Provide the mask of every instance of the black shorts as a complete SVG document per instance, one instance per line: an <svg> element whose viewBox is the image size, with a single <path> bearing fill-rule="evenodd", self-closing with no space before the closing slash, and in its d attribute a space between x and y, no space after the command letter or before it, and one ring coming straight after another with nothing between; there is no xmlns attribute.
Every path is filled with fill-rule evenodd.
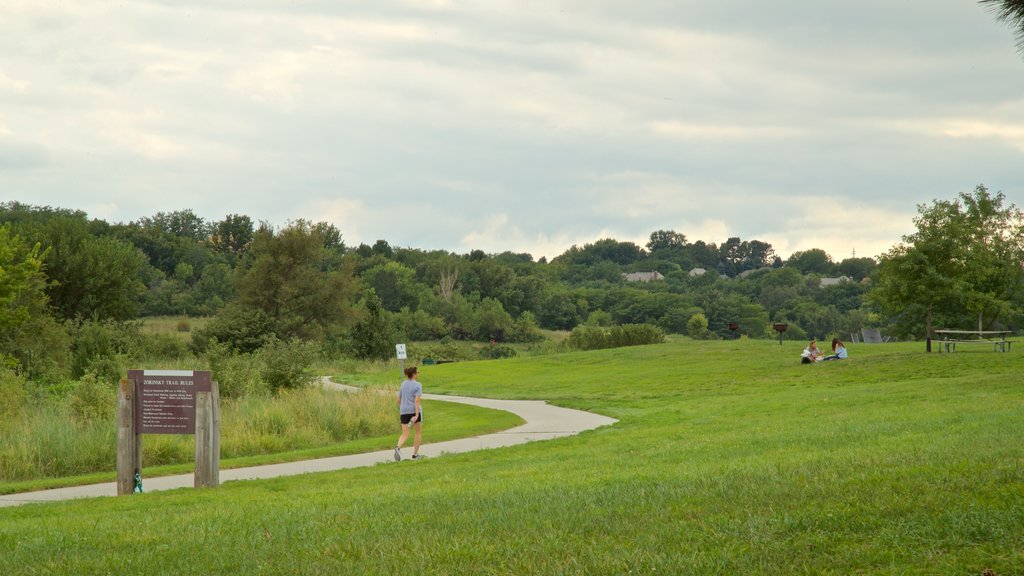
<svg viewBox="0 0 1024 576"><path fill-rule="evenodd" d="M400 417L401 424L405 425L410 423L414 415L412 412L408 414L401 414ZM423 415L421 411L417 423L421 423L423 420Z"/></svg>

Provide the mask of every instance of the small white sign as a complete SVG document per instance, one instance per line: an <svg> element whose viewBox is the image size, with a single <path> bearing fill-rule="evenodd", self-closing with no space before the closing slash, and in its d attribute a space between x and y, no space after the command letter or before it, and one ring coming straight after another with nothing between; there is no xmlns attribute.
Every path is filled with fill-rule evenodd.
<svg viewBox="0 0 1024 576"><path fill-rule="evenodd" d="M407 359L406 344L396 344L397 359L403 360Z"/></svg>

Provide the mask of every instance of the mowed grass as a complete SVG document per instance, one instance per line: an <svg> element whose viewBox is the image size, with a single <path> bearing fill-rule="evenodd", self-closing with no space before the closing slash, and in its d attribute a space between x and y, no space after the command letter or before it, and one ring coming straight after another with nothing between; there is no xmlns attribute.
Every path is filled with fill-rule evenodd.
<svg viewBox="0 0 1024 576"><path fill-rule="evenodd" d="M137 496L0 509L0 573L281 574L685 574L945 574L1024 574L1024 358L1019 351L925 354L921 344L850 345L850 360L807 366L797 363L802 344L744 340L725 342L676 342L655 346L498 361L422 367L426 392L537 399L614 416L620 423L573 437L509 448L302 477L230 484L208 491L182 490ZM433 417L426 432L447 426Z"/></svg>

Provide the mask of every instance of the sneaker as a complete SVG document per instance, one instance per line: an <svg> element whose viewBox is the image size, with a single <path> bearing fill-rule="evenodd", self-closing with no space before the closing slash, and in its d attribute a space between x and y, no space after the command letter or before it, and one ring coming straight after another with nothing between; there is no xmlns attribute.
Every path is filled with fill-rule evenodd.
<svg viewBox="0 0 1024 576"><path fill-rule="evenodd" d="M413 454L412 457L413 460L421 460L425 458L425 455L419 454Z"/></svg>
<svg viewBox="0 0 1024 576"><path fill-rule="evenodd" d="M401 450L398 446L394 450L394 457L395 461L401 461Z"/></svg>

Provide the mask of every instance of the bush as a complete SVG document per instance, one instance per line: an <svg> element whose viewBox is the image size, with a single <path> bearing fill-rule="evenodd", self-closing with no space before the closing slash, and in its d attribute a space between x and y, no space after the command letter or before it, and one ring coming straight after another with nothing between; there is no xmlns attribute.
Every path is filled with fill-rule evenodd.
<svg viewBox="0 0 1024 576"><path fill-rule="evenodd" d="M68 399L71 416L78 422L83 423L113 419L116 414L117 406L117 389L114 383L102 380L93 373L88 373L79 380L70 393Z"/></svg>
<svg viewBox="0 0 1024 576"><path fill-rule="evenodd" d="M262 347L273 334L273 322L267 313L257 308L249 308L238 305L228 305L213 319L203 328L192 332L193 346L197 352L203 352L212 340L219 343L225 343L232 349L239 352L253 352Z"/></svg>
<svg viewBox="0 0 1024 576"><path fill-rule="evenodd" d="M72 352L72 375L79 379L88 372L94 372L100 379L117 380L122 376L125 357L137 355L142 340L140 324L129 322L99 321L84 321L74 329L74 344Z"/></svg>
<svg viewBox="0 0 1024 576"><path fill-rule="evenodd" d="M11 370L4 368L0 368L0 420L9 420L19 412L27 396L25 379Z"/></svg>
<svg viewBox="0 0 1024 576"><path fill-rule="evenodd" d="M666 338L662 329L656 326L648 324L627 324L610 328L610 338L612 347L619 347L643 345L663 343Z"/></svg>
<svg viewBox="0 0 1024 576"><path fill-rule="evenodd" d="M687 331L690 336L695 339L706 339L710 336L708 328L709 325L708 320L703 313L696 313L690 317L687 323Z"/></svg>
<svg viewBox="0 0 1024 576"><path fill-rule="evenodd" d="M205 362L211 371L213 379L218 381L220 396L224 398L240 398L252 396L265 396L270 394L270 387L262 380L262 363L252 354L233 351L228 344L214 341L207 346L207 351L204 357Z"/></svg>
<svg viewBox="0 0 1024 576"><path fill-rule="evenodd" d="M275 338L261 349L259 355L263 365L262 374L263 381L275 392L281 390L307 387L317 380L317 376L310 368L317 357L318 351L314 343L294 339L288 342L281 341Z"/></svg>
<svg viewBox="0 0 1024 576"><path fill-rule="evenodd" d="M533 313L525 310L519 318L514 321L511 328L506 335L508 342L525 343L538 342L544 340L544 335L541 333Z"/></svg>
<svg viewBox="0 0 1024 576"><path fill-rule="evenodd" d="M422 309L411 312L408 308L404 308L401 312L393 316L397 331L397 340L412 341L420 341L435 340L444 336L447 331L443 318L431 315Z"/></svg>
<svg viewBox="0 0 1024 576"><path fill-rule="evenodd" d="M652 344L664 342L664 333L659 327L647 324L628 324L606 328L598 326L580 325L573 329L569 338L570 347L580 350L590 350Z"/></svg>
<svg viewBox="0 0 1024 576"><path fill-rule="evenodd" d="M482 348L480 352L481 359L494 359L509 358L517 356L517 351L513 347L505 345L493 345Z"/></svg>

